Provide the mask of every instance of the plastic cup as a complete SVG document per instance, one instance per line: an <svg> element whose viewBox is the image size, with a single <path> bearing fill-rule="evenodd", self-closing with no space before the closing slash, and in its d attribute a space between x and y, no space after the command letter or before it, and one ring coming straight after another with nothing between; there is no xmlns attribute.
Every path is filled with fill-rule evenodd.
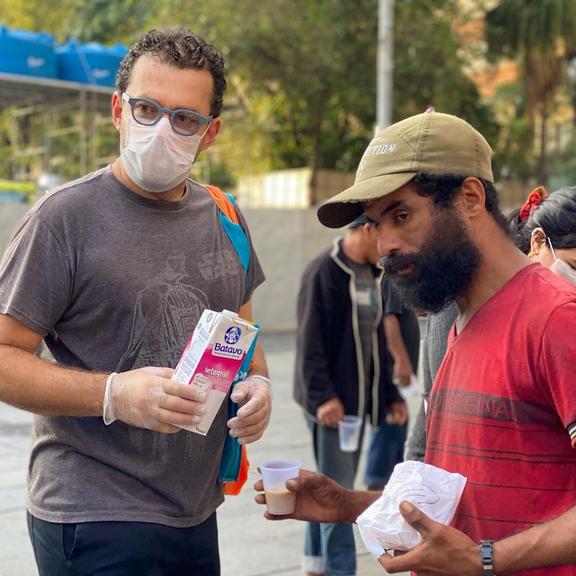
<svg viewBox="0 0 576 576"><path fill-rule="evenodd" d="M286 482L291 479L298 477L301 464L299 461L277 459L267 461L259 466L262 476L266 498L267 509L269 513L276 515L287 515L293 513L295 506L295 495L288 491L286 487Z"/></svg>
<svg viewBox="0 0 576 576"><path fill-rule="evenodd" d="M360 436L363 420L357 416L344 416L343 419L338 422L339 442L340 450L346 452L354 452L358 449Z"/></svg>

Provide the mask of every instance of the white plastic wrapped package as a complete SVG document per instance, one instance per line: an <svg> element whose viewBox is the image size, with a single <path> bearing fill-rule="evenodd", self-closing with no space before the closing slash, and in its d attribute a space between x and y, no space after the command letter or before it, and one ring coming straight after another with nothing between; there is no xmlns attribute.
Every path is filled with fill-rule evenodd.
<svg viewBox="0 0 576 576"><path fill-rule="evenodd" d="M453 518L467 479L460 474L448 472L437 467L416 461L406 461L396 465L388 483L385 488L381 497L377 500L358 517L357 522L364 544L376 559L387 550L410 550L422 540L420 534L405 521L399 510L400 503L405 500L411 502L432 519L447 525Z"/></svg>

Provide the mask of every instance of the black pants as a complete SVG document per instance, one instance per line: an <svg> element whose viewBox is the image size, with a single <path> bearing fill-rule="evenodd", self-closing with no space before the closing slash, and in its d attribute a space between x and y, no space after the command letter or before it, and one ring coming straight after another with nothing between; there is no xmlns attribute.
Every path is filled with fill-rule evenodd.
<svg viewBox="0 0 576 576"><path fill-rule="evenodd" d="M28 514L28 527L40 576L220 576L220 566L216 512L202 524L189 528L174 528L152 523L122 522L91 522L72 524L62 524L47 522Z"/></svg>

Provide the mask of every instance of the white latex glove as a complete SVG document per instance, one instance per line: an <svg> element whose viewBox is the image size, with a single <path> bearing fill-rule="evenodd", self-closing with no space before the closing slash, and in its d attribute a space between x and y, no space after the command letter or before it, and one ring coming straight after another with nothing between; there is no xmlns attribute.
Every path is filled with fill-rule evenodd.
<svg viewBox="0 0 576 576"><path fill-rule="evenodd" d="M263 434L268 424L270 418L272 405L272 398L269 379L260 375L251 375L244 380L236 384L230 399L242 406L238 411L237 416L228 420L227 424L230 429L230 435L237 438L241 444L247 444L258 440Z"/></svg>
<svg viewBox="0 0 576 576"><path fill-rule="evenodd" d="M103 406L103 418L106 425L110 424L116 420L120 420L130 425L165 433L174 433L180 431L182 425L191 425L199 423L205 410L206 393L199 391L196 387L178 383L170 380L173 369L155 367L146 367L126 372L111 374L107 380Z"/></svg>

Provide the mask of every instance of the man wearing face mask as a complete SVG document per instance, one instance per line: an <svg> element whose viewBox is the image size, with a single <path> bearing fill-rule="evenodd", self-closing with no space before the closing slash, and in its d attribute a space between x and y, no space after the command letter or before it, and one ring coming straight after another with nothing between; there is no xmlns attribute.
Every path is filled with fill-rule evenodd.
<svg viewBox="0 0 576 576"><path fill-rule="evenodd" d="M224 501L218 473L226 433L245 444L260 439L270 417L271 399L263 350L257 348L248 377L236 386L232 398L241 406L236 417L228 419L225 402L205 438L180 428L198 422L205 411L205 393L170 380L170 376L204 308L235 311L251 321L251 295L264 278L241 214L237 214L247 242L249 262L245 269L221 223L220 212L207 188L187 179L198 152L211 146L219 131L225 79L223 58L213 47L187 30L149 31L131 47L120 68L112 101L113 120L120 134L120 157L112 165L53 191L34 206L6 252L0 273L0 400L36 414L29 474L28 523L40 576L152 574L159 576L220 573L215 509ZM42 344L54 358L49 362L36 355Z"/></svg>

